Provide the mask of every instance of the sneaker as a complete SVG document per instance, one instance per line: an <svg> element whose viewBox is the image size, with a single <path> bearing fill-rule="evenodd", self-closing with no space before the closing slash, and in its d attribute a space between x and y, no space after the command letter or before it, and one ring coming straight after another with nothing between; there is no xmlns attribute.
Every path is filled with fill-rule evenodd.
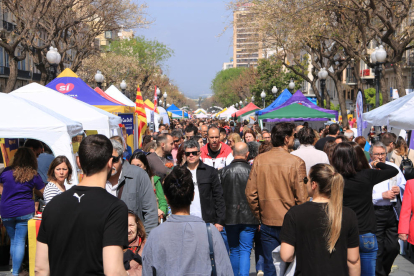
<svg viewBox="0 0 414 276"><path fill-rule="evenodd" d="M257 274L257 276L264 276L264 272L261 270L259 270Z"/></svg>

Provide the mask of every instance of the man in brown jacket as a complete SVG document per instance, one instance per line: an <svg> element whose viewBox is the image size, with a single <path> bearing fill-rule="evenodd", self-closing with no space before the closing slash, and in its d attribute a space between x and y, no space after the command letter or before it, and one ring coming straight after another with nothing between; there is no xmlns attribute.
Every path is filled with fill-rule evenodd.
<svg viewBox="0 0 414 276"><path fill-rule="evenodd" d="M293 147L295 125L291 123L279 123L272 128L271 140L274 147L273 149L256 157L248 180L245 193L251 209L256 217L261 223L261 236L264 258L264 275L269 276L276 275L276 273L272 258L272 251L282 243L279 237L284 217L287 212L292 206L301 204L306 201L308 196L304 180L306 176L306 167L304 161L298 157L290 154L287 150Z"/></svg>

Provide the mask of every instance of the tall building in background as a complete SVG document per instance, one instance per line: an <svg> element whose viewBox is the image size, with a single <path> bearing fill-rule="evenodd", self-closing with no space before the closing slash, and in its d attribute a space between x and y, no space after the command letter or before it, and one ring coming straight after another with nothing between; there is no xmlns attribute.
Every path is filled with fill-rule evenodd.
<svg viewBox="0 0 414 276"><path fill-rule="evenodd" d="M259 42L259 34L256 29L255 18L254 14L251 12L249 12L249 8L254 4L248 3L241 5L233 12L233 68L242 67L251 67L249 66L257 67L257 63L258 59L265 57L262 48L262 43Z"/></svg>

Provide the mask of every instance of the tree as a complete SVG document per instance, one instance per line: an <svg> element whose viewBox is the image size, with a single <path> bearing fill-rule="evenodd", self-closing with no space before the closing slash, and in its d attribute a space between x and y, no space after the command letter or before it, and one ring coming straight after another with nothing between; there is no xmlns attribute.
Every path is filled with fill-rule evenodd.
<svg viewBox="0 0 414 276"><path fill-rule="evenodd" d="M212 81L211 89L213 92L215 97L221 105L226 106L233 105L236 101L238 102L240 98L236 93L236 91L232 90L231 83L234 79L235 80L240 77L244 70L248 70L245 68L228 68L230 69L223 70L218 72L215 77Z"/></svg>
<svg viewBox="0 0 414 276"><path fill-rule="evenodd" d="M368 88L370 89L365 89L364 92L367 103L373 107L375 107L376 101L376 90L373 88ZM380 107L383 103L383 99L382 94L378 94L380 95Z"/></svg>
<svg viewBox="0 0 414 276"><path fill-rule="evenodd" d="M155 89L155 85L161 89L168 91L168 95L174 93L178 94L178 88L171 84L169 78L162 73L161 66L173 54L173 50L160 42L153 40L147 40L143 37L138 37L128 40L114 41L107 49L108 51L99 56L94 55L86 59L79 71L79 75L88 82L94 84L94 76L97 70L100 70L106 78L105 83L109 84L119 85L123 79L127 82L129 89L135 89L139 84L143 97L148 98L152 98Z"/></svg>
<svg viewBox="0 0 414 276"><path fill-rule="evenodd" d="M274 101L274 97L271 91L274 85L278 88L277 96L282 93L283 89L287 87L291 79L293 79L295 84L294 92L301 87L301 84L303 80L299 75L294 73L290 70L286 70L281 61L276 58L276 55L267 59L263 59L259 60L257 70L257 78L254 84L251 88L252 95L255 97L255 101L256 105L261 106L262 104L262 99L260 95L263 90L266 94L265 103L266 106Z"/></svg>

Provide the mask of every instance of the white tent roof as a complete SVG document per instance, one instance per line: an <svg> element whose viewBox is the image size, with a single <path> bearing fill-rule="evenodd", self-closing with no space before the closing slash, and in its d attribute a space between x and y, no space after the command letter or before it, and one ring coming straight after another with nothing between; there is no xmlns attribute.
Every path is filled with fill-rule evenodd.
<svg viewBox="0 0 414 276"><path fill-rule="evenodd" d="M167 111L162 107L158 106L157 108L158 108L159 113L163 119L163 123L166 124L170 124L170 122Z"/></svg>
<svg viewBox="0 0 414 276"><path fill-rule="evenodd" d="M197 114L201 112L202 113L207 114L207 111L204 109L201 108L197 109L195 112L194 110L194 114Z"/></svg>
<svg viewBox="0 0 414 276"><path fill-rule="evenodd" d="M68 158L73 168L77 168L72 148L72 137L83 132L82 124L74 121L36 103L8 94L0 93L0 101L2 104L2 108L0 108L0 138L30 138L39 140L47 144L51 149L55 156L64 155ZM77 174L76 170L72 175L73 184L77 184Z"/></svg>
<svg viewBox="0 0 414 276"><path fill-rule="evenodd" d="M398 109L399 110L394 111L388 115L388 125L392 127L401 129L406 130L413 130L414 128L414 98L413 96L407 101L406 101L404 105ZM407 97L408 97L408 95L401 98L400 99ZM408 94L410 95L414 94L413 92L412 94Z"/></svg>
<svg viewBox="0 0 414 276"><path fill-rule="evenodd" d="M112 85L104 92L114 99L128 106L130 106L134 107L137 105L127 97L113 85Z"/></svg>
<svg viewBox="0 0 414 276"><path fill-rule="evenodd" d="M199 114L194 114L195 119L196 118L201 118L199 119L204 118L209 118L209 116L205 114L201 113Z"/></svg>
<svg viewBox="0 0 414 276"><path fill-rule="evenodd" d="M414 115L408 116L411 114L405 109L409 108L413 109L413 104L414 92L405 96L390 102L375 109L369 112L363 114L363 120L372 125L378 126L387 125L391 127L401 128L402 124L396 122L396 118L398 118L397 120L406 120L407 122L411 119L412 122ZM405 110L408 117L403 117L399 110ZM392 121L393 123L391 125L391 114L393 114ZM413 127L409 128L404 129L413 129ZM398 125L393 125L395 123Z"/></svg>
<svg viewBox="0 0 414 276"><path fill-rule="evenodd" d="M152 110L147 108L145 108L147 119L147 124L150 124L151 122L151 113L155 114L154 115L154 122L155 132L158 132L159 128L158 128L160 123L159 120L161 120L161 115L160 115Z"/></svg>
<svg viewBox="0 0 414 276"><path fill-rule="evenodd" d="M237 111L239 111L235 108L233 107L235 106L230 106L227 110L220 114L219 115L220 118L228 118Z"/></svg>
<svg viewBox="0 0 414 276"><path fill-rule="evenodd" d="M11 93L10 94L39 104L59 114L76 121L81 122L85 130L97 130L99 134L106 135L108 138L115 134L113 131L119 129L119 124L123 124L121 118L103 110L78 100L60 93L54 90L36 83L31 83L16 90Z"/></svg>

